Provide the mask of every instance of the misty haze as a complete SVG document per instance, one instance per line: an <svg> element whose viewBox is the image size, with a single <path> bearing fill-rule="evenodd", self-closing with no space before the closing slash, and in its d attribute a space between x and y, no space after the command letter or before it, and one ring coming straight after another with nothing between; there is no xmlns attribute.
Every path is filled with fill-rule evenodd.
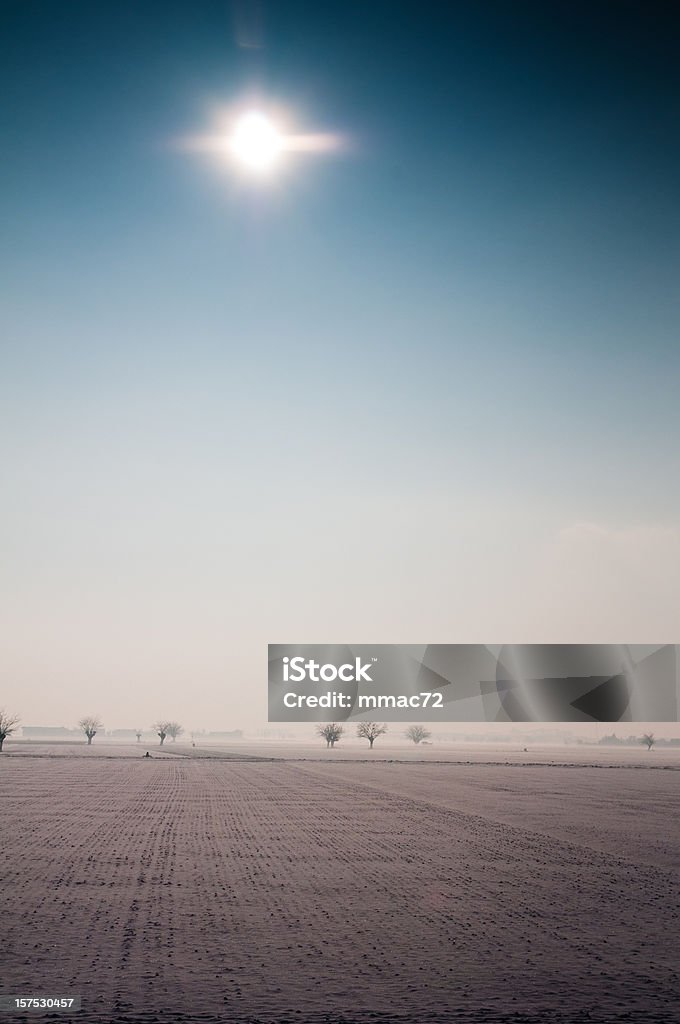
<svg viewBox="0 0 680 1024"><path fill-rule="evenodd" d="M322 0L5 0L0 5L1 187L0 500L0 1024L677 1024L680 1020L680 661L655 650L680 643L680 378L679 311L680 53L676 5L659 0ZM404 660L401 680L375 656L350 672L301 679L284 646L350 645L649 646L671 684L656 691L648 664L630 691L631 658L586 670L484 670L451 698L461 714L446 722L441 666ZM277 716L268 692L268 645L281 647L279 680L293 694ZM355 719L340 690L349 681L390 698L368 700ZM407 685L437 699L417 707L395 698Z"/></svg>

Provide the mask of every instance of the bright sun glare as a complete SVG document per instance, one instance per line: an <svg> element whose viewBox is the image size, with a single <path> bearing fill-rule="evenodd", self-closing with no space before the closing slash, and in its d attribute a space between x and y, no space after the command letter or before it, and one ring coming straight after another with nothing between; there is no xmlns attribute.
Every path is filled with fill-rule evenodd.
<svg viewBox="0 0 680 1024"><path fill-rule="evenodd" d="M284 139L273 123L264 115L256 111L251 111L241 116L236 123L229 141L231 153L247 169L255 173L265 173L273 168L278 162L284 148Z"/></svg>
<svg viewBox="0 0 680 1024"><path fill-rule="evenodd" d="M343 146L343 136L326 132L290 132L291 115L283 114L279 117L272 117L260 107L242 108L238 117L226 110L217 117L214 130L209 133L185 137L178 140L178 145L186 151L215 154L222 165L226 159L254 181L268 182L282 170L282 164L309 156L335 152Z"/></svg>

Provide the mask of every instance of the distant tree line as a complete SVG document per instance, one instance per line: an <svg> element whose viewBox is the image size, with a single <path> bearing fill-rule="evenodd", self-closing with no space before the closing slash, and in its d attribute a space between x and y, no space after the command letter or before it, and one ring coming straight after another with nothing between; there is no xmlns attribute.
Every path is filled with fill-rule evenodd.
<svg viewBox="0 0 680 1024"><path fill-rule="evenodd" d="M358 738L368 740L370 749L372 749L376 739L388 732L388 727L385 723L371 722L366 721L357 724L356 734ZM323 723L316 726L316 733L326 741L327 748L333 748L345 733L344 727L338 723ZM428 741L432 734L428 729L421 725L413 725L405 729L404 736L415 744L419 744Z"/></svg>
<svg viewBox="0 0 680 1024"><path fill-rule="evenodd" d="M103 730L103 724L101 718L96 715L88 715L81 718L78 723L78 730L83 733L89 747L97 734ZM160 720L151 727L159 736L161 746L168 735L174 741L184 733L183 725L175 721L165 720ZM20 717L3 709L0 709L0 751L2 751L5 739L15 732L20 722ZM142 741L143 731L140 727L130 731L136 736L138 742ZM47 733L54 733L55 730L47 728ZM60 729L56 731L60 733L70 731Z"/></svg>
<svg viewBox="0 0 680 1024"><path fill-rule="evenodd" d="M680 746L680 738L663 739L655 737L652 731L641 736L631 735L627 737L620 737L613 733L600 738L597 745L610 746L634 746L645 745L649 751L653 746L666 747L676 747Z"/></svg>
<svg viewBox="0 0 680 1024"><path fill-rule="evenodd" d="M153 727L160 740L160 745L162 746L167 736L170 736L174 743L184 731L183 727L178 723L174 721L158 720Z"/></svg>

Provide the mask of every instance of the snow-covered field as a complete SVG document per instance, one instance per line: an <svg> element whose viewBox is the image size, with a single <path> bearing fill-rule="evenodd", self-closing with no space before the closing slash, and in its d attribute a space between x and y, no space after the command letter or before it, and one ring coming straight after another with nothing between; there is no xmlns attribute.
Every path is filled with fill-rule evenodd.
<svg viewBox="0 0 680 1024"><path fill-rule="evenodd" d="M581 766L585 764L614 766L673 767L680 769L680 747L656 747L649 751L643 746L551 745L509 743L503 744L433 743L426 745L421 744L388 742L379 737L372 751L367 742L344 739L332 749L327 749L324 741L273 743L243 741L229 744L212 744L193 748L185 743L166 744L163 749L169 753L227 755L236 757L245 755L272 758L321 761L350 760L378 761L382 760L472 763L574 765Z"/></svg>
<svg viewBox="0 0 680 1024"><path fill-rule="evenodd" d="M402 751L417 760L399 762L386 745L367 764L367 750L344 748L288 751L289 760L238 760L241 756L282 757L274 746L195 750L179 743L162 757L142 761L137 745L98 745L94 747L14 743L0 759L2 914L2 994L81 994L84 1008L71 1019L130 1022L229 1021L377 1022L618 1021L677 1022L680 1018L680 759L676 753L582 750L580 764L563 751L450 751L448 760L435 748Z"/></svg>

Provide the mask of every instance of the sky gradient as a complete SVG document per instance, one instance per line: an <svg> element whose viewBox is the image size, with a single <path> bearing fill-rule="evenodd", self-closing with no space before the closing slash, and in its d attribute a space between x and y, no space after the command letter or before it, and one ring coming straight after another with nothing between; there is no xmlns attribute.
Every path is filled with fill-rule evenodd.
<svg viewBox="0 0 680 1024"><path fill-rule="evenodd" d="M678 318L680 62L670 3L271 3L257 18L254 4L6 1L2 5L2 344L0 352L0 440L4 490L0 511L0 703L20 713L25 724L71 724L84 713L99 713L109 727L147 725L161 714L197 728L252 728L266 721L266 642L680 642L680 431ZM210 129L214 111L252 94L286 108L304 131L339 131L349 141L344 152L300 159L267 188L236 180L229 168L178 149L177 138ZM244 48L244 18L257 43Z"/></svg>

